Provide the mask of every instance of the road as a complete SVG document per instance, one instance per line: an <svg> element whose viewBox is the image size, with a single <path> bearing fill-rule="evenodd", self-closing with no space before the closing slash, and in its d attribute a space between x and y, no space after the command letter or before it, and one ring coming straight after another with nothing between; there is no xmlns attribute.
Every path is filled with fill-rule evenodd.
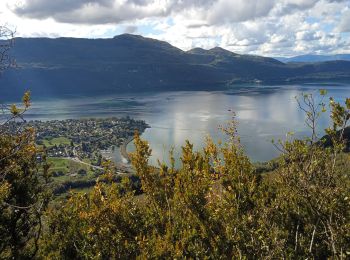
<svg viewBox="0 0 350 260"><path fill-rule="evenodd" d="M97 166L84 162L79 159L75 157L66 157L65 159L73 161L81 164L86 165L95 169L102 170L104 170L103 167Z"/></svg>
<svg viewBox="0 0 350 260"><path fill-rule="evenodd" d="M103 172L104 168L102 167L93 165L82 161L75 157L66 157L65 159L73 161L77 163L78 163L91 167L95 169L102 170ZM119 175L130 175L130 173L126 172L117 171L115 172Z"/></svg>

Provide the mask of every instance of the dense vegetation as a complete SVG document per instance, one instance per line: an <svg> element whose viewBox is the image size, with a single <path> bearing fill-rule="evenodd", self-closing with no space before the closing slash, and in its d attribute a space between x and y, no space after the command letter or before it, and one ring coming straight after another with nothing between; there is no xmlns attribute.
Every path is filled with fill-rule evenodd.
<svg viewBox="0 0 350 260"><path fill-rule="evenodd" d="M42 38L17 38L11 54L17 60L17 68L6 72L3 76L2 83L7 88L0 88L0 96L13 99L29 88L35 97L82 96L90 96L126 92L147 91L190 90L214 90L225 89L231 85L244 83L281 84L290 84L296 82L308 82L336 80L348 80L350 76L350 61L333 61L310 64L286 64L271 58L248 55L241 55L219 48L208 50L198 48L185 52L167 43L135 35L119 35L112 39L87 39L65 38L52 39Z"/></svg>
<svg viewBox="0 0 350 260"><path fill-rule="evenodd" d="M350 118L350 98L343 106L330 99L330 109L334 125L326 130L332 142L332 147L326 147L313 130L309 139L280 142L276 144L283 154L274 163L274 171L267 174L258 174L240 144L234 121L224 130L229 135L229 142L217 146L209 138L203 151L195 151L189 141L182 149L182 167L176 168L170 151L171 165L160 163L158 167L150 166L147 161L152 152L147 142L135 136L136 151L132 154L132 163L141 182L142 194L136 193L129 178L124 178L120 184L114 183L115 173L111 164L105 164L105 174L101 176L92 191L84 194L71 194L69 199L49 204L50 192L47 185L49 165L44 161L39 164L36 160L37 150L32 129L22 129L15 135L1 132L0 145L1 180L0 191L0 258L15 258L48 257L53 259L160 258L261 258L265 259L284 258L346 258L350 256L350 170L349 155L343 153L345 145L343 131ZM325 104L316 104L310 94L301 98L300 106L306 111L306 122L313 129ZM10 109L13 117L19 118L31 104L27 93L23 100L23 110L13 105Z"/></svg>
<svg viewBox="0 0 350 260"><path fill-rule="evenodd" d="M304 95L299 101L300 107L306 114L306 124L310 126L312 136L303 140L278 141L275 145L281 152L281 156L274 161L269 173L259 173L242 149L234 120L224 130L229 138L228 142L218 145L208 138L206 148L201 151L194 151L190 141L182 148L181 167L175 169L175 161L170 151L170 166L160 162L158 167L149 166L148 162L151 152L149 145L136 134L135 139L136 150L132 155L132 164L141 183L141 190L126 176L118 185L113 165L108 162L104 163L104 174L99 177L93 191L80 194L73 194L66 200L54 200L49 183L50 179L50 163L46 158L45 151L36 145L34 129L19 124L15 132L0 128L0 259L115 259L151 258L248 259L303 259L307 258L322 259L330 258L345 259L350 257L350 161L349 154L344 153L347 143L344 134L350 118L350 98L342 105L331 99L329 107L333 124L327 131L327 138L319 140L315 130L318 119L326 108L323 103L317 104L311 95ZM2 106L6 121L21 120L30 105L30 95L28 91L23 98L22 106ZM10 46L5 40L0 47L0 71L11 64L7 51ZM6 36L0 26L0 36Z"/></svg>
<svg viewBox="0 0 350 260"><path fill-rule="evenodd" d="M38 163L36 159L38 152L35 145L35 132L31 128L26 129L17 129L16 134L11 134L0 128L0 258L10 258L17 259L34 257L39 249L38 244L42 231L42 216L47 207L50 196L50 192L46 187L49 178L48 173L49 165L45 163L45 156L43 163ZM12 115L8 120L20 119L25 111L30 107L30 98L29 93L25 93L23 100L23 108L19 108L14 105L9 108ZM1 109L7 109L7 106Z"/></svg>

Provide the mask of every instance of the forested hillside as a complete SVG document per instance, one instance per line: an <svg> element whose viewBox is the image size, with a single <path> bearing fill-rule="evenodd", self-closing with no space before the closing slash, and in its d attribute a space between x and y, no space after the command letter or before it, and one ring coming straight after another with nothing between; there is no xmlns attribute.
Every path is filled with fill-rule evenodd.
<svg viewBox="0 0 350 260"><path fill-rule="evenodd" d="M244 83L287 84L297 82L312 82L324 80L344 80L350 78L350 61L337 61L309 64L286 64L271 58L256 56L236 54L218 47L208 50L198 48L185 52L167 43L135 35L123 34L112 39L42 38L15 38L15 47L11 51L11 56L16 58L17 67L7 71L3 75L0 84L8 87L0 89L0 95L4 98L10 99L18 96L28 89L36 96L89 95L112 93L143 91L189 90L221 90L236 84Z"/></svg>

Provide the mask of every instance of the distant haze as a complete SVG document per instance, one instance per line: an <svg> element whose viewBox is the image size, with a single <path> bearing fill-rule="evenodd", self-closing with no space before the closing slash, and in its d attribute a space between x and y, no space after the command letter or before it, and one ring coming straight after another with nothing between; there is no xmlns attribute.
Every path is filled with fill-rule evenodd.
<svg viewBox="0 0 350 260"><path fill-rule="evenodd" d="M302 55L289 58L280 57L276 57L276 59L281 61L284 62L315 62L334 61L341 60L350 61L350 54L346 54L328 55L315 55L309 54L311 55Z"/></svg>

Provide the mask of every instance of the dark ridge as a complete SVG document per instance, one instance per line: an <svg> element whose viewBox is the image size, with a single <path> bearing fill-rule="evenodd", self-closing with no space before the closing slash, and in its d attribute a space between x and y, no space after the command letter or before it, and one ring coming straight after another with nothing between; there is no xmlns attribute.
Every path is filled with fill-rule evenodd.
<svg viewBox="0 0 350 260"><path fill-rule="evenodd" d="M190 54L206 55L208 54L208 50L206 50L202 48L194 48L192 49L186 52Z"/></svg>
<svg viewBox="0 0 350 260"><path fill-rule="evenodd" d="M2 100L15 99L28 89L32 91L34 96L54 96L83 95L90 96L124 92L147 91L208 90L223 90L241 83L256 84L288 84L292 83L343 80L350 80L350 61L335 61L316 63L285 64L272 58L249 55L240 55L218 47L208 50L198 48L185 52L173 46L166 42L131 34L123 34L110 39L50 38L17 38L10 54L17 62L18 68L5 71L0 81L0 96Z"/></svg>
<svg viewBox="0 0 350 260"><path fill-rule="evenodd" d="M215 54L215 55L232 56L240 56L237 54L220 47L215 47L213 48L209 50L208 49L208 53Z"/></svg>
<svg viewBox="0 0 350 260"><path fill-rule="evenodd" d="M276 57L276 59L286 63L309 63L316 62L335 61L343 60L346 61L350 61L350 54L345 54L325 55L319 55L311 54L307 54L305 55L301 55L293 57L288 58L282 57Z"/></svg>

